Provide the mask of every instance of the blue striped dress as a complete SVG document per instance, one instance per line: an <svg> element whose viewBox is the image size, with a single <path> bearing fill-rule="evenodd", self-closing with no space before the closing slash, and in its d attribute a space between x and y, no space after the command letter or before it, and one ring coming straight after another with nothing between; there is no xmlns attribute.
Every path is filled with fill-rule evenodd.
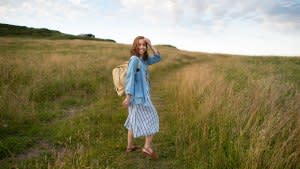
<svg viewBox="0 0 300 169"><path fill-rule="evenodd" d="M150 106L146 106L143 104L129 104L128 109L129 113L124 125L127 129L132 131L133 133L134 138L142 136L148 136L158 132L159 130L159 118L156 110L151 100L150 92L148 90L147 94L149 94L146 96Z"/></svg>

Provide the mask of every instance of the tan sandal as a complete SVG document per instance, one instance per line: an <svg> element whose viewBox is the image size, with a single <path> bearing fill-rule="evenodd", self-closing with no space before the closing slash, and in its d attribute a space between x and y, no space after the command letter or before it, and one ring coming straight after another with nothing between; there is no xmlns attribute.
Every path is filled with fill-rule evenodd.
<svg viewBox="0 0 300 169"><path fill-rule="evenodd" d="M137 150L138 148L139 150L139 147L134 145L131 147L126 149L126 153L129 153Z"/></svg>
<svg viewBox="0 0 300 169"><path fill-rule="evenodd" d="M144 156L148 156L151 157L152 160L154 160L158 159L158 157L156 153L153 149L149 148L145 148L145 146L142 150L142 154L143 152ZM152 151L153 152L150 151L151 149Z"/></svg>

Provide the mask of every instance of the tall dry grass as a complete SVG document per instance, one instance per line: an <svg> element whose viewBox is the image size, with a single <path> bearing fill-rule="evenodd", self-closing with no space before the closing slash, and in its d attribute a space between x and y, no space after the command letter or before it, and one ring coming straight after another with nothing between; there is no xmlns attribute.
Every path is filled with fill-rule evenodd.
<svg viewBox="0 0 300 169"><path fill-rule="evenodd" d="M200 64L195 64L187 67L180 71L174 76L165 81L164 85L166 90L170 92L170 101L174 106L172 110L169 114L173 114L177 117L176 120L178 126L176 134L176 152L178 158L183 157L187 163L187 168L247 168L251 169L266 168L294 168L299 167L300 160L300 129L299 125L300 95L296 84L283 81L280 74L267 74L264 76L259 75L261 70L252 68L256 65L246 64L241 58L217 58L215 62ZM278 67L270 65L265 65L264 69L272 71ZM232 71L239 75L232 78Z"/></svg>

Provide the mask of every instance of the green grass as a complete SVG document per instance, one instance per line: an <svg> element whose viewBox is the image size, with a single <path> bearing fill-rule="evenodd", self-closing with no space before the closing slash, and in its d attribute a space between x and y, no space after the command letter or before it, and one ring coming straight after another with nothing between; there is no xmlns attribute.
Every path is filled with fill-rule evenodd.
<svg viewBox="0 0 300 169"><path fill-rule="evenodd" d="M143 158L139 151L126 156L124 152L127 142L127 132L123 125L127 116L127 110L120 106L123 98L117 96L113 88L111 74L112 68L128 59L130 46L107 42L76 40L56 40L6 37L0 39L0 137L0 168L192 168L208 169L221 168L299 168L300 163L299 92L299 58L271 57L253 57L210 54L182 51L168 46L157 46L162 54L163 60L158 64L150 67L150 74L153 100L160 116L160 131L154 138L154 147L158 152L160 160L154 161ZM135 143L142 146L145 139L137 138Z"/></svg>

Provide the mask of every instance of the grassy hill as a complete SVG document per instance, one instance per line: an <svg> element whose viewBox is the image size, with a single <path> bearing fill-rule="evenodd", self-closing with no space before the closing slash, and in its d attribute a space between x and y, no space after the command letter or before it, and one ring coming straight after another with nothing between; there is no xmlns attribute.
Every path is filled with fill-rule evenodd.
<svg viewBox="0 0 300 169"><path fill-rule="evenodd" d="M0 23L0 37L23 37L38 38L57 39L76 39L89 40L104 41L115 42L115 41L111 39L107 39L93 38L79 36L62 33L58 31L54 30L50 30L45 28L37 29L39 28L31 28L24 26L20 26L5 24Z"/></svg>
<svg viewBox="0 0 300 169"><path fill-rule="evenodd" d="M182 168L218 169L223 168L279 168L291 169L300 167L300 94L300 57L259 57L212 54L182 51L165 45L157 46L163 57L162 61L150 67L150 77L152 89L152 98L160 116L160 131L154 138L154 148L158 151L159 159L154 161L142 157L140 152L134 152L126 157L127 132L123 125L127 116L127 110L120 105L124 98L117 96L113 88L111 74L112 68L128 59L130 46L102 41L74 40L52 40L40 38L14 37L0 37L0 168ZM137 138L135 143L142 146L144 138Z"/></svg>

